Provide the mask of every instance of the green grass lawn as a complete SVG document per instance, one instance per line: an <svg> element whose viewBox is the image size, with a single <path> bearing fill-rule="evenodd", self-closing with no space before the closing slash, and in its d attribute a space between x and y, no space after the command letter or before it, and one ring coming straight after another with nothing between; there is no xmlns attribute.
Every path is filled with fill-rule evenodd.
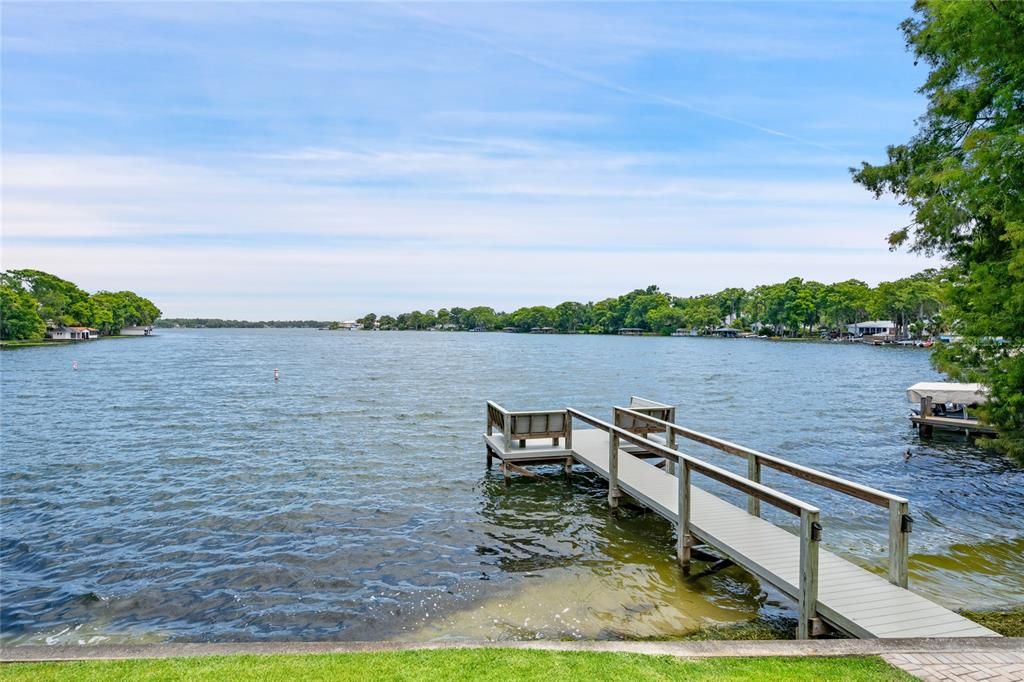
<svg viewBox="0 0 1024 682"><path fill-rule="evenodd" d="M469 680L492 679L549 682L564 680L758 680L773 682L839 680L846 682L914 679L875 657L823 658L789 657L690 659L632 654L495 649L446 649L396 652L310 655L238 656L32 664L5 664L0 667L1 680L73 680L80 682L99 680L392 680Z"/></svg>

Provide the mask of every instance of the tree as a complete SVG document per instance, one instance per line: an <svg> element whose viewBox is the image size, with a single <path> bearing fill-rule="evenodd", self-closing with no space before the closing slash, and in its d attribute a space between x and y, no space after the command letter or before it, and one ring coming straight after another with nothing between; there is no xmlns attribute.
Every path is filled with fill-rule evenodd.
<svg viewBox="0 0 1024 682"><path fill-rule="evenodd" d="M463 308L459 307L452 307L449 312L449 322L457 327L461 329L472 328L467 325L464 317L467 311Z"/></svg>
<svg viewBox="0 0 1024 682"><path fill-rule="evenodd" d="M652 286L643 291L638 290L626 295L621 302L620 306L624 312L622 316L624 327L648 329L647 315L651 311L664 306L670 305L671 299L668 295L659 291L657 286Z"/></svg>
<svg viewBox="0 0 1024 682"><path fill-rule="evenodd" d="M570 301L566 301L556 306L554 310L555 314L555 326L559 331L571 333L575 332L579 329L586 327L589 319L589 311L588 306L578 302Z"/></svg>
<svg viewBox="0 0 1024 682"><path fill-rule="evenodd" d="M161 312L152 302L130 291L110 292L102 291L94 294L89 299L93 318L87 321L82 321L82 324L91 324L107 334L118 334L125 326L150 325L160 316Z"/></svg>
<svg viewBox="0 0 1024 682"><path fill-rule="evenodd" d="M653 331L663 334L669 334L682 327L687 323L686 311L679 307L665 305L650 311L647 315L646 321L649 328Z"/></svg>
<svg viewBox="0 0 1024 682"><path fill-rule="evenodd" d="M714 295L714 298L719 307L722 318L730 317L734 319L738 317L742 308L742 305L748 293L743 288L728 288Z"/></svg>
<svg viewBox="0 0 1024 682"><path fill-rule="evenodd" d="M914 15L900 24L908 46L931 69L919 92L927 97L927 112L918 119L918 130L908 143L887 147L887 163L875 165L866 162L852 171L854 180L877 195L892 194L912 210L912 224L892 231L889 240L893 249L908 243L912 251L942 255L953 264L950 274L952 312L964 341L941 349L934 356L937 365L954 376L979 380L990 386L990 399L981 414L1001 429L995 445L1024 464L1024 190L1024 2L956 2L948 0L917 0Z"/></svg>
<svg viewBox="0 0 1024 682"><path fill-rule="evenodd" d="M871 289L867 284L858 280L852 279L827 285L822 292L819 302L820 315L823 322L831 328L844 328L848 325L866 319L873 304L873 297Z"/></svg>
<svg viewBox="0 0 1024 682"><path fill-rule="evenodd" d="M89 294L71 282L42 271L27 269L4 272L2 280L5 285L28 291L39 304L38 314L46 324L53 326L87 324L87 322L75 318L72 311L75 306L89 300Z"/></svg>
<svg viewBox="0 0 1024 682"><path fill-rule="evenodd" d="M498 321L496 313L492 308L483 306L477 306L469 309L463 313L462 318L463 325L467 328L471 329L479 327L487 329L495 329L498 325Z"/></svg>
<svg viewBox="0 0 1024 682"><path fill-rule="evenodd" d="M6 285L0 285L0 340L32 340L41 339L45 334L46 326L38 312L39 302L27 292L22 289Z"/></svg>
<svg viewBox="0 0 1024 682"><path fill-rule="evenodd" d="M687 326L701 330L705 330L716 327L721 321L721 313L719 308L711 296L702 296L689 301L684 310L684 319Z"/></svg>
<svg viewBox="0 0 1024 682"><path fill-rule="evenodd" d="M553 327L556 316L554 310L546 306L523 307L513 312L509 317L509 325L517 328L521 331L528 331L534 328L545 327Z"/></svg>

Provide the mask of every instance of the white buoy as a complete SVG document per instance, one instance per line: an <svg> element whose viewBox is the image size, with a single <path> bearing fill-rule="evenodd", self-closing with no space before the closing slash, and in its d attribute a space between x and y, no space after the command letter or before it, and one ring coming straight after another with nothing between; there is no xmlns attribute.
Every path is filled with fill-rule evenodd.
<svg viewBox="0 0 1024 682"><path fill-rule="evenodd" d="M274 378L275 382L279 381L279 371L276 367L273 371L274 371Z"/></svg>
<svg viewBox="0 0 1024 682"><path fill-rule="evenodd" d="M73 370L77 370L78 369L78 365L77 360L73 360L72 364L72 368Z"/></svg>

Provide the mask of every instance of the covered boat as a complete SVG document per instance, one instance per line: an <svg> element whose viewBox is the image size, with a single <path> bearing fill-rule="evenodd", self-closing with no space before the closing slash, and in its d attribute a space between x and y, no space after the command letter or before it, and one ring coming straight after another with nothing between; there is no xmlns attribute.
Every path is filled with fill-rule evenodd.
<svg viewBox="0 0 1024 682"><path fill-rule="evenodd" d="M921 382L907 388L907 398L911 403L919 404L922 398L930 397L933 403L967 405L967 406L981 404L986 401L986 389L981 383L922 382Z"/></svg>
<svg viewBox="0 0 1024 682"><path fill-rule="evenodd" d="M907 388L907 399L916 405L912 410L911 421L917 426L922 435L930 435L933 428L965 432L969 434L994 434L995 430L990 426L982 424L968 413L968 409L987 402L987 389L980 383L922 382Z"/></svg>

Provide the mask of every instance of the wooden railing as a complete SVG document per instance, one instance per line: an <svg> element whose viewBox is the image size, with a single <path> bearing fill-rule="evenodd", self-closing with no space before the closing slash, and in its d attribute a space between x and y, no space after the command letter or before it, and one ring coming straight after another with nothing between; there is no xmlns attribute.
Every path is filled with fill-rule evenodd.
<svg viewBox="0 0 1024 682"><path fill-rule="evenodd" d="M683 427L628 408L616 407L614 411L638 420L642 419L658 425L665 431L668 447L674 447L677 435L747 460L748 479L760 483L762 467L767 467L887 509L889 518L889 530L888 578L890 582L904 588L908 587L908 569L909 535L912 529L913 520L909 513L909 500L792 462ZM748 497L748 513L760 516L759 500Z"/></svg>
<svg viewBox="0 0 1024 682"><path fill-rule="evenodd" d="M820 510L812 505L716 466L715 466L569 407L568 412L572 417L609 433L609 483L608 502L611 507L616 507L620 496L618 466L620 443L625 442L642 447L676 463L679 469L677 489L678 512L677 531L677 557L685 572L689 570L692 541L690 514L690 503L692 495L691 476L695 472L724 484L746 495L751 499L765 502L800 518L800 545L798 599L800 618L798 626L798 638L809 638L817 607L818 579L818 548L821 535Z"/></svg>
<svg viewBox="0 0 1024 682"><path fill-rule="evenodd" d="M635 396L631 396L629 410L637 412L650 417L669 422L674 422L676 411L675 407ZM646 435L663 431L657 424L646 419L636 419L624 412L615 412L613 421L616 426L623 428L639 435Z"/></svg>

